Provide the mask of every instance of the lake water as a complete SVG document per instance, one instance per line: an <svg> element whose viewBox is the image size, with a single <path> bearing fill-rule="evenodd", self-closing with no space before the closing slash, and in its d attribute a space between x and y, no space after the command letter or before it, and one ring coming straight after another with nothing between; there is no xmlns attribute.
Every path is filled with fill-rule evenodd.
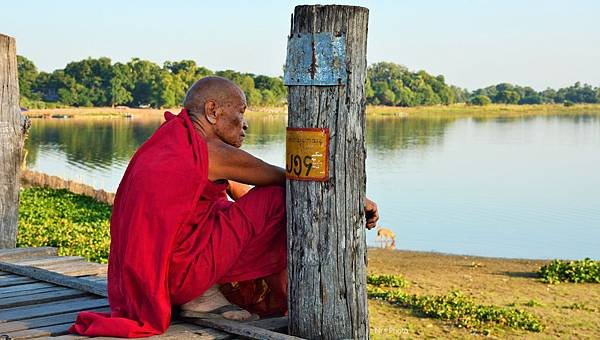
<svg viewBox="0 0 600 340"><path fill-rule="evenodd" d="M373 117L367 118L367 195L378 203L381 215L380 225L392 229L397 235L396 248L488 256L528 258L600 258L600 116L581 115L577 116L543 116L511 119L431 118ZM114 192L131 156L161 123L158 119L34 119L26 145L29 168L79 181ZM279 115L249 115L250 128L244 149L271 163L283 166L286 117ZM367 240L370 245L375 245L375 231L370 231Z"/></svg>

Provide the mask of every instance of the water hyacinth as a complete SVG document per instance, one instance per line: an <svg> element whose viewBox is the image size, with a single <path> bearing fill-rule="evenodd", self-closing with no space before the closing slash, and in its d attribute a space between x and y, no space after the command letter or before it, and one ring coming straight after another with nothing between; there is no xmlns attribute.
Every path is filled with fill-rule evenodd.
<svg viewBox="0 0 600 340"><path fill-rule="evenodd" d="M109 224L111 212L111 206L97 201L89 197L71 193L65 190L59 190L47 188L28 188L20 190L19 225L17 240L17 247L30 247L47 246L58 247L60 256L71 255L82 256L91 261L103 263L107 263L110 244L110 237Z"/></svg>
<svg viewBox="0 0 600 340"><path fill-rule="evenodd" d="M584 260L568 261L558 260L554 260L547 265L541 267L538 273L544 282L554 284L562 282L585 283L600 283L600 261L591 260L590 258L585 258Z"/></svg>
<svg viewBox="0 0 600 340"><path fill-rule="evenodd" d="M470 298L457 291L450 292L449 294L432 296L428 295L421 296L405 293L397 290L393 291L374 287L368 287L368 297L372 299L379 299L400 307L409 308L419 315L453 322L457 326L481 331L488 324L492 324L536 332L542 332L543 326L537 317L526 311L495 306L477 304Z"/></svg>

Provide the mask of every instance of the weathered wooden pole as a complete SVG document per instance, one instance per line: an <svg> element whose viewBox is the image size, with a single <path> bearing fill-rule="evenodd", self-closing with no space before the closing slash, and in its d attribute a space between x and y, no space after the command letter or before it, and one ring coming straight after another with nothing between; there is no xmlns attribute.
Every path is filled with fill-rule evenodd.
<svg viewBox="0 0 600 340"><path fill-rule="evenodd" d="M312 339L368 339L368 315L366 293L366 252L364 207L366 178L365 169L365 94L368 9L354 6L311 6L296 6L292 18L284 80L288 88L288 127L286 141L288 261L289 285L289 322L290 334Z"/></svg>
<svg viewBox="0 0 600 340"><path fill-rule="evenodd" d="M19 100L19 89L15 39L11 37L0 34L0 248L13 248L16 244L20 184L19 175L22 159L23 145L28 123L27 119L21 115Z"/></svg>

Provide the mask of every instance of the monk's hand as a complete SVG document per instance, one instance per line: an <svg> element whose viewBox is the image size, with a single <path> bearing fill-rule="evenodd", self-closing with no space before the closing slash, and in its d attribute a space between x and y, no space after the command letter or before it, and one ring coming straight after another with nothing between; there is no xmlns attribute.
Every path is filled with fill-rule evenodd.
<svg viewBox="0 0 600 340"><path fill-rule="evenodd" d="M364 207L366 219L366 228L370 230L376 227L377 222L379 218L378 209L376 203L367 198L365 198L365 207Z"/></svg>

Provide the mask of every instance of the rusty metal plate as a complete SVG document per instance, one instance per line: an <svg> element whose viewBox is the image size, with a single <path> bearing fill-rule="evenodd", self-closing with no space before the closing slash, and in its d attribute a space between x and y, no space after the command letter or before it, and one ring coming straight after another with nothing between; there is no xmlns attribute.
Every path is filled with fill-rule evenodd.
<svg viewBox="0 0 600 340"><path fill-rule="evenodd" d="M284 85L321 86L345 85L347 80L345 35L341 33L335 34L328 32L323 32L319 33L297 33L292 35L288 39L286 64L284 74Z"/></svg>
<svg viewBox="0 0 600 340"><path fill-rule="evenodd" d="M329 129L325 128L290 128L288 127L286 131L286 178L294 180L317 181L328 181L328 159Z"/></svg>

